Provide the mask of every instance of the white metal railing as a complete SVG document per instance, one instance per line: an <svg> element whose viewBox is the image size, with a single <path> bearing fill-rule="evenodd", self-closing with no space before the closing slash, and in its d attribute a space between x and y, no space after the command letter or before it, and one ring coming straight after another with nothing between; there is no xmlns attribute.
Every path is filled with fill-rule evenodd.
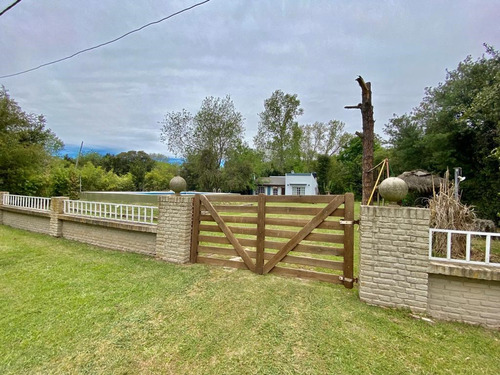
<svg viewBox="0 0 500 375"><path fill-rule="evenodd" d="M51 198L27 196L21 195L4 194L3 197L3 205L8 206L24 208L29 208L34 210L43 211L50 211Z"/></svg>
<svg viewBox="0 0 500 375"><path fill-rule="evenodd" d="M441 229L429 228L429 258L432 260L455 262L473 264L499 266L500 268L500 263L490 262L491 248L491 241L492 237L498 237L500 240L500 233L477 232L456 230ZM466 237L466 250L465 259L458 259L452 258L452 234L465 235ZM477 261L471 260L472 236L480 236L485 237L484 261ZM433 233L444 233L447 235L446 248L446 257L439 257L433 256Z"/></svg>
<svg viewBox="0 0 500 375"><path fill-rule="evenodd" d="M158 207L110 203L73 200L64 200L64 213L69 215L86 216L138 223L155 224Z"/></svg>

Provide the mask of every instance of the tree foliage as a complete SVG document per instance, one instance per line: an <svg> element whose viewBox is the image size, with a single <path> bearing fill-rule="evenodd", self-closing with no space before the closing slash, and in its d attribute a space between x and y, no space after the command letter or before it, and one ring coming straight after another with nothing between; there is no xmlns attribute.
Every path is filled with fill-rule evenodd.
<svg viewBox="0 0 500 375"><path fill-rule="evenodd" d="M244 130L242 114L236 111L230 96L223 98L206 97L203 102L200 109L194 116L185 110L167 113L162 123L161 136L161 141L165 143L170 151L177 155L183 156L185 160L181 172L190 187L197 190L209 191L221 189L223 184L223 178L222 167L228 158L241 144Z"/></svg>
<svg viewBox="0 0 500 375"><path fill-rule="evenodd" d="M293 169L299 169L301 157L300 143L302 135L302 131L296 120L297 117L303 114L303 110L300 106L300 101L295 94L285 94L280 90L276 90L270 97L264 101L264 111L259 114L260 120L257 134L254 139L254 142L258 151L263 153L266 160L270 162L272 169L281 174L289 172Z"/></svg>
<svg viewBox="0 0 500 375"><path fill-rule="evenodd" d="M162 124L160 140L166 144L168 149L176 155L182 156L186 158L191 155L207 150L214 157L217 164L217 168L221 168L223 160L227 157L228 153L240 144L244 131L242 114L236 111L230 96L224 98L206 97L202 103L200 110L194 116L184 109L180 112L171 112L166 114Z"/></svg>
<svg viewBox="0 0 500 375"><path fill-rule="evenodd" d="M45 127L46 123L45 118L41 115L30 114L23 111L14 99L10 97L6 89L2 87L0 91L0 189L16 194L37 195L48 195L48 171L53 155L63 147L62 141L49 129Z"/></svg>
<svg viewBox="0 0 500 375"><path fill-rule="evenodd" d="M320 167L315 165L315 161L322 155L331 156L338 153L342 147L348 142L349 137L344 130L345 124L337 120L330 120L328 123L318 122L301 126L302 131L301 150L305 168L308 172Z"/></svg>
<svg viewBox="0 0 500 375"><path fill-rule="evenodd" d="M409 169L422 168L434 172L443 173L447 168L462 167L463 173L468 179L461 184L464 202L476 206L480 215L486 218L495 219L496 213L500 211L500 203L497 195L500 190L500 167L499 160L493 156L500 143L500 56L492 47L486 46L486 55L474 61L470 56L460 63L455 70L447 72L446 81L433 88L427 88L425 96L420 104L412 113L391 119L385 130L392 146L392 165L396 173Z"/></svg>

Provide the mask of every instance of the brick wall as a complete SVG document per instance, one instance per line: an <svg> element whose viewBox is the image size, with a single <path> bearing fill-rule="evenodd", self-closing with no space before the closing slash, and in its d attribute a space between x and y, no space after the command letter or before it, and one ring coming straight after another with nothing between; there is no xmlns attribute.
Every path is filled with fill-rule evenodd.
<svg viewBox="0 0 500 375"><path fill-rule="evenodd" d="M429 291L428 310L430 315L439 319L459 321L468 323L485 325L492 328L500 329L500 282L492 280L482 280L443 275L429 274Z"/></svg>
<svg viewBox="0 0 500 375"><path fill-rule="evenodd" d="M82 220L82 222L63 220L62 229L62 237L72 240L106 248L155 256L156 237L156 233L136 230L131 230L131 226L124 223L116 223L116 225L108 226L97 225L95 220L93 224Z"/></svg>
<svg viewBox="0 0 500 375"><path fill-rule="evenodd" d="M370 304L392 307L408 308L415 312L423 312L427 311L428 255L428 244L429 210L424 209L393 206L362 206L360 226L361 231L360 242L360 299Z"/></svg>
<svg viewBox="0 0 500 375"><path fill-rule="evenodd" d="M34 212L27 210L23 210L19 209L15 210L6 209L5 207L2 211L2 217L3 225L6 225L15 228L27 230L34 232L46 234L50 234L50 213L44 213Z"/></svg>
<svg viewBox="0 0 500 375"><path fill-rule="evenodd" d="M52 197L51 212L38 212L23 208L13 207L6 207L1 204L2 195L8 193L0 191L0 223L21 229L48 234L111 249L147 254L170 262L185 263L190 259L193 196L159 196L159 216L157 225L130 223L113 220L67 215L63 214L63 208L65 197Z"/></svg>
<svg viewBox="0 0 500 375"><path fill-rule="evenodd" d="M492 328L500 329L500 267L429 260L428 247L429 210L394 206L379 207L375 206L362 206L360 228L360 300L370 304L390 307L407 308L418 313L425 313L437 319L450 320L482 325Z"/></svg>
<svg viewBox="0 0 500 375"><path fill-rule="evenodd" d="M159 196L159 212L157 233L156 256L161 259L175 263L186 263L190 261L191 238L193 214L193 196L177 196Z"/></svg>

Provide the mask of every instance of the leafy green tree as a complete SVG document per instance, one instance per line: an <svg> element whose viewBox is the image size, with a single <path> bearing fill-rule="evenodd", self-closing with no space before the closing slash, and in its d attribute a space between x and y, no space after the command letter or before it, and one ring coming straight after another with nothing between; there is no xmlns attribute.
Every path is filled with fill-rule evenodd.
<svg viewBox="0 0 500 375"><path fill-rule="evenodd" d="M207 191L217 191L223 187L221 187L222 179L222 172L218 164L217 156L208 149L204 149L196 153L189 155L181 168L181 175L186 181L188 186L188 190Z"/></svg>
<svg viewBox="0 0 500 375"><path fill-rule="evenodd" d="M128 151L113 155L107 154L102 158L101 165L108 171L112 171L119 176L123 176L129 173L132 175L134 186L133 190L140 191L144 190L144 186L146 173L150 172L155 165L155 161L144 151Z"/></svg>
<svg viewBox="0 0 500 375"><path fill-rule="evenodd" d="M49 129L45 128L46 122L43 116L25 113L20 107L9 95L6 89L2 86L0 93L0 189L8 191L14 194L35 195L49 195L49 168L53 155L63 147L62 141Z"/></svg>
<svg viewBox="0 0 500 375"><path fill-rule="evenodd" d="M386 128L393 150L393 164L401 168L418 167L442 174L447 168L462 167L463 173L467 178L460 186L463 190L462 198L464 202L475 206L480 216L494 220L500 208L500 201L497 195L500 190L500 164L498 158L492 156L500 143L500 55L491 47L486 45L486 54L475 61L469 56L458 65L457 69L448 72L445 81L434 88L428 88L420 105L411 114L393 118Z"/></svg>
<svg viewBox="0 0 500 375"><path fill-rule="evenodd" d="M325 194L328 190L328 175L330 170L331 162L331 156L324 154L318 155L317 160L317 170L316 168L317 176L317 181L320 194Z"/></svg>
<svg viewBox="0 0 500 375"><path fill-rule="evenodd" d="M270 97L264 101L264 111L259 114L260 120L257 134L254 139L254 143L258 151L264 154L265 160L269 162L273 170L281 174L295 170L301 170L301 152L300 147L302 136L302 131L296 120L297 117L303 114L303 110L300 106L300 101L295 94L285 94L280 90L276 90Z"/></svg>
<svg viewBox="0 0 500 375"><path fill-rule="evenodd" d="M264 167L262 160L262 155L258 152L250 148L246 145L242 145L228 153L228 158L224 164L222 180L223 182L222 187L223 191L246 194L251 194L255 186L255 179L262 174Z"/></svg>
<svg viewBox="0 0 500 375"><path fill-rule="evenodd" d="M79 176L74 164L70 161L63 159L55 158L50 169L50 196L67 196L71 199L77 199L79 194Z"/></svg>
<svg viewBox="0 0 500 375"><path fill-rule="evenodd" d="M403 172L422 168L422 159L426 148L423 137L424 133L423 125L408 115L404 115L399 117L393 117L385 128L385 132L390 138L390 142L393 146L390 152L390 161L391 169L398 175Z"/></svg>
<svg viewBox="0 0 500 375"><path fill-rule="evenodd" d="M178 112L167 113L162 123L161 136L161 141L165 143L170 151L176 155L181 156L186 160L182 169L182 173L192 188L200 190L206 190L210 191L221 188L222 168L224 161L232 151L241 144L244 130L242 114L236 111L230 96L223 98L206 97L202 103L200 110L194 116L185 110Z"/></svg>
<svg viewBox="0 0 500 375"><path fill-rule="evenodd" d="M318 122L301 126L302 134L301 146L303 158L305 164L305 168L311 171L315 169L315 162L319 155L324 155L331 156L338 153L342 147L350 138L344 130L345 124L337 120L330 120L328 123Z"/></svg>
<svg viewBox="0 0 500 375"><path fill-rule="evenodd" d="M174 165L164 162L156 162L154 168L150 171L146 173L145 178L144 186L146 191L162 191L169 190L169 185L170 181L178 172L178 167Z"/></svg>

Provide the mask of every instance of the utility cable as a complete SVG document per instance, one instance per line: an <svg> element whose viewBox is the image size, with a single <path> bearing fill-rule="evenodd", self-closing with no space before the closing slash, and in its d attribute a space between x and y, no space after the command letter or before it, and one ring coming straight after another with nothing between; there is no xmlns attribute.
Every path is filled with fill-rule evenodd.
<svg viewBox="0 0 500 375"><path fill-rule="evenodd" d="M22 1L20 0L16 0L15 2L6 8L2 11L0 12L0 16L2 16L4 14L20 2Z"/></svg>
<svg viewBox="0 0 500 375"><path fill-rule="evenodd" d="M45 63L33 68L28 69L23 71L11 74L0 76L0 78L7 78L27 73L32 71L37 70L43 67L61 62L72 58L80 54L108 45L126 37L127 36L142 30L152 25L160 23L175 16L199 6L205 4L211 0L206 0L191 6L169 15L156 21L154 21L135 29L128 32L116 38L106 42L79 51L69 56Z"/></svg>

